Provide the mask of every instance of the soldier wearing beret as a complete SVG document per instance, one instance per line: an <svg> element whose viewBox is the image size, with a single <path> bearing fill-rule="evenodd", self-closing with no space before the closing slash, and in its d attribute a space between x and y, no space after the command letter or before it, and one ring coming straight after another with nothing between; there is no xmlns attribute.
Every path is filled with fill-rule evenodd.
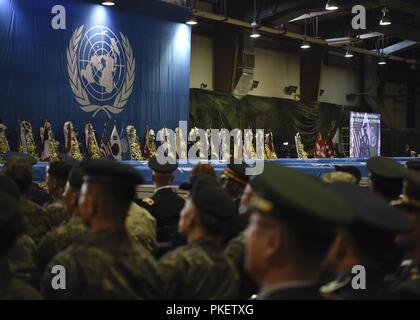
<svg viewBox="0 0 420 320"><path fill-rule="evenodd" d="M11 300L21 300L26 299L30 300L41 299L41 295L33 288L15 277L12 273L9 266L8 257L9 250L13 247L17 239L25 230L25 220L18 202L10 195L0 191L0 206L3 210L0 210L0 288L0 300L6 299Z"/></svg>
<svg viewBox="0 0 420 320"><path fill-rule="evenodd" d="M396 274L394 280L390 286L391 290L400 298L407 299L420 299L420 174L410 169L406 175L403 194L402 198L392 203L395 206L403 210L411 224L411 228L409 232L401 233L397 236L397 244L407 252L407 257L402 261L401 265Z"/></svg>
<svg viewBox="0 0 420 320"><path fill-rule="evenodd" d="M38 162L34 157L29 154L18 152L9 152L4 155L5 165L14 169L9 170L10 177L17 183L22 190L21 191L22 195L28 199L34 202L40 206L42 206L52 200L51 196L42 188L36 183L32 182L32 166Z"/></svg>
<svg viewBox="0 0 420 320"><path fill-rule="evenodd" d="M129 208L135 195L136 186L143 183L143 177L133 168L113 160L89 160L81 163L84 174L83 182L78 202L81 218L90 230L88 237L82 242L73 244L63 252L56 255L45 270L40 289L47 298L56 299L154 299L160 297L160 291L162 287L157 271L156 261L147 249L142 245L131 240L126 230L125 223ZM54 290L51 285L51 281L54 275L51 271L54 265L63 265L66 271L67 286L66 290Z"/></svg>
<svg viewBox="0 0 420 320"><path fill-rule="evenodd" d="M371 183L371 188L372 192L376 193L384 197L388 202L398 199L402 191L404 174L405 170L404 166L400 164L394 160L388 158L382 157L373 157L367 161L367 166L369 171Z"/></svg>
<svg viewBox="0 0 420 320"><path fill-rule="evenodd" d="M28 198L27 192L32 185L32 167L30 162L22 156L16 158L14 154L8 154L3 169L3 173L14 181L18 185L21 195L23 195L20 200L20 204L26 221L27 231L28 234L37 244L49 229L46 212L42 207Z"/></svg>
<svg viewBox="0 0 420 320"><path fill-rule="evenodd" d="M84 239L88 235L88 230L81 220L78 205L78 201L81 187L83 183L83 177L84 173L80 166L76 166L70 171L63 194L63 198L66 206L66 211L70 213L71 217L68 222L65 222L56 228L54 228L45 235L40 242L38 248L38 265L41 275L48 263L57 253L63 251L73 243Z"/></svg>
<svg viewBox="0 0 420 320"><path fill-rule="evenodd" d="M344 183L331 184L331 189L345 200L351 208L355 218L352 224L339 230L325 260L325 264L335 275L334 279L321 288L321 292L328 297L344 300L358 300L387 299L391 298L384 284L385 276L396 269L392 262L395 246L394 242L397 233L407 231L410 227L409 223L403 213L390 206L383 198L378 195L368 193L356 186ZM359 290L352 286L354 276L358 275L352 273L352 268L357 265L363 266L365 270L365 288Z"/></svg>
<svg viewBox="0 0 420 320"><path fill-rule="evenodd" d="M153 195L149 198L145 198L140 201L136 201L139 205L149 211L156 220L157 224L157 249L156 256L158 257L180 245L185 243L185 239L184 239L178 235L177 230L180 214L185 202L185 200L176 194L173 190L171 186L174 177L173 172L177 169L177 165L168 163L164 164L159 163L158 158L155 156L150 158L148 163L149 167L152 171L152 178L155 187Z"/></svg>
<svg viewBox="0 0 420 320"><path fill-rule="evenodd" d="M191 191L181 214L179 225L179 231L187 238L188 244L177 248L163 256L158 262L159 272L164 283L165 298L170 299L236 299L238 295L239 276L232 261L225 256L221 243L226 234L229 222L235 215L233 204L228 194L219 186L214 178L207 175L202 175L194 180Z"/></svg>
<svg viewBox="0 0 420 320"><path fill-rule="evenodd" d="M36 256L37 248L33 239L25 232L18 237L13 247L9 250L8 259L10 270L13 274L21 280L33 286L37 286L37 279ZM21 197L19 189L15 182L11 179L3 175L0 175L0 191L6 193L18 202L19 202Z"/></svg>
<svg viewBox="0 0 420 320"><path fill-rule="evenodd" d="M63 193L67 180L69 173L73 166L66 161L60 160L58 161L53 161L48 164L46 171L46 184L49 194L52 196L53 200L49 203L45 205L47 216L47 220L51 228L58 227L61 223L66 222L70 219L71 215L66 209L65 202L63 197Z"/></svg>
<svg viewBox="0 0 420 320"><path fill-rule="evenodd" d="M319 289L318 276L322 262L334 238L336 227L350 223L353 217L350 209L340 197L332 193L321 183L298 171L271 163L267 163L262 174L253 179L253 188L256 195L253 202L249 226L245 232L245 264L247 272L261 287L258 298L264 300L311 300L322 299Z"/></svg>

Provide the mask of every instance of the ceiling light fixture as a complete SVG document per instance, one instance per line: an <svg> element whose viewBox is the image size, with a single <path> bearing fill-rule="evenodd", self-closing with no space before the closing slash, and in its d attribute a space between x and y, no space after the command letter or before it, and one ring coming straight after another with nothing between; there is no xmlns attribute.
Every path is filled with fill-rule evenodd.
<svg viewBox="0 0 420 320"><path fill-rule="evenodd" d="M259 38L261 36L258 30L259 26L256 20L256 0L254 0L254 18L252 24L251 22L252 31L250 37L254 39Z"/></svg>
<svg viewBox="0 0 420 320"><path fill-rule="evenodd" d="M198 22L195 16L192 15L186 23L188 25L193 26L198 24Z"/></svg>
<svg viewBox="0 0 420 320"><path fill-rule="evenodd" d="M325 8L326 10L331 11L338 10L339 8L337 1L333 0L328 0L326 5Z"/></svg>
<svg viewBox="0 0 420 320"><path fill-rule="evenodd" d="M382 9L383 16L382 17L379 24L382 26L388 26L392 24L391 20L389 16L389 11L387 7L386 7Z"/></svg>
<svg viewBox="0 0 420 320"><path fill-rule="evenodd" d="M353 58L354 56L354 55L348 48L344 56L346 58Z"/></svg>
<svg viewBox="0 0 420 320"><path fill-rule="evenodd" d="M104 1L103 0L102 5L107 6L114 6L115 4L115 2L113 1Z"/></svg>
<svg viewBox="0 0 420 320"><path fill-rule="evenodd" d="M300 48L306 50L310 48L311 46L309 42L307 40L307 21L305 16L305 28L304 39L302 43L301 44Z"/></svg>

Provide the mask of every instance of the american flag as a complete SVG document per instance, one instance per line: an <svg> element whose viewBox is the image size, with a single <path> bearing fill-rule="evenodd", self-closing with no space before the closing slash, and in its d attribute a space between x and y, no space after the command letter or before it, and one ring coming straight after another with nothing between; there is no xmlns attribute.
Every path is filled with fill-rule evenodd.
<svg viewBox="0 0 420 320"><path fill-rule="evenodd" d="M101 140L100 151L101 157L106 159L112 156L112 148L110 138L108 134L107 133L106 123L105 122Z"/></svg>

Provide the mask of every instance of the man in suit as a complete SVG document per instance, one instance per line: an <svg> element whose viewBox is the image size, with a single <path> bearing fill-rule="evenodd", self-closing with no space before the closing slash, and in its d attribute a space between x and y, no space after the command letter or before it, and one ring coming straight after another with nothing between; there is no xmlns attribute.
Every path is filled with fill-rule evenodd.
<svg viewBox="0 0 420 320"><path fill-rule="evenodd" d="M152 179L155 187L154 194L150 197L137 202L140 206L148 210L157 221L157 246L156 255L158 257L180 245L185 244L185 240L177 233L180 213L185 204L185 200L176 194L173 190L171 186L174 177L173 173L177 168L177 164L160 164L156 156L150 158L148 163L149 167L152 171Z"/></svg>

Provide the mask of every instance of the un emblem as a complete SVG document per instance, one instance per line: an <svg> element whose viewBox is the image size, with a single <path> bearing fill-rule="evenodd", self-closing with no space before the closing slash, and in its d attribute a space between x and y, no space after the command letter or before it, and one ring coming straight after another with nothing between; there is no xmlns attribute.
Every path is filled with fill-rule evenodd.
<svg viewBox="0 0 420 320"><path fill-rule="evenodd" d="M135 61L132 49L128 39L120 32L121 40L108 28L104 26L96 26L91 28L83 34L84 24L75 30L70 41L67 51L67 63L70 85L76 100L80 105L82 110L86 112L93 112L93 118L102 109L111 119L111 114L117 114L124 110L133 89L135 74Z"/></svg>

